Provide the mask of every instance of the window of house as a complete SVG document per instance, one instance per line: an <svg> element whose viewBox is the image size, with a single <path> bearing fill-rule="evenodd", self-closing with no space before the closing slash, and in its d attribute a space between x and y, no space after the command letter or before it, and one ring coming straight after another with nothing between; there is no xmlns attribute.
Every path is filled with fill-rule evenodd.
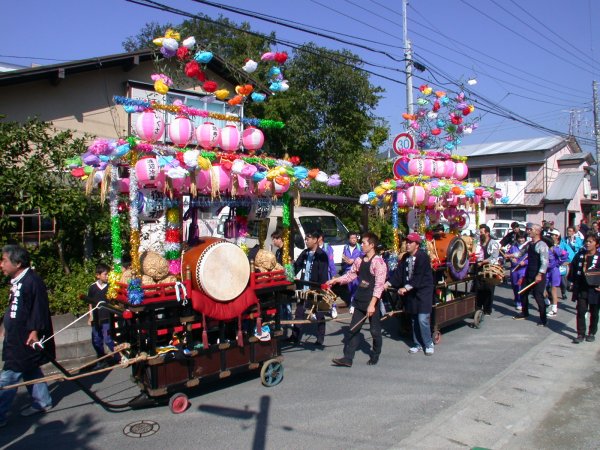
<svg viewBox="0 0 600 450"><path fill-rule="evenodd" d="M482 177L482 170L480 169L469 169L468 174L468 182L472 182L472 183L476 182L481 183Z"/></svg>
<svg viewBox="0 0 600 450"><path fill-rule="evenodd" d="M53 237L56 231L56 222L54 218L45 217L39 209L35 209L29 212L17 214L8 214L11 221L11 225L9 229L9 234L22 243L39 243L43 240L49 239Z"/></svg>
<svg viewBox="0 0 600 450"><path fill-rule="evenodd" d="M515 221L526 222L527 212L525 209L500 209L497 211L498 219Z"/></svg>
<svg viewBox="0 0 600 450"><path fill-rule="evenodd" d="M515 181L526 181L526 170L525 166L517 166L515 167L502 167L498 168L498 182Z"/></svg>

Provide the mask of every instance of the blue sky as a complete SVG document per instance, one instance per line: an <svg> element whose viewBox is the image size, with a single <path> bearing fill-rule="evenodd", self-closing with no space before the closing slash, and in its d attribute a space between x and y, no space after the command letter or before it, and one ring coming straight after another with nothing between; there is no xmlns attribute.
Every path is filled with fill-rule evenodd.
<svg viewBox="0 0 600 450"><path fill-rule="evenodd" d="M484 108L495 110L503 107L502 116L520 116L552 130L568 132L570 124L583 143L593 141L592 80L600 80L600 30L591 26L600 23L600 4L594 0L413 0L408 7L408 34L414 46L414 59L428 68L414 80L415 87L426 82L435 88L454 91L473 76L479 82L471 88L475 94L473 98ZM224 11L188 0L163 0L162 3L193 13L202 12L215 18L221 13L237 23L247 20L255 30L267 32L274 30L279 38L299 44L310 41L332 49L346 47L361 57L366 63L364 67L372 72L371 82L387 89L375 114L390 122L392 135L405 130L401 115L406 110L405 76L403 72L402 0L296 0L287 2L266 0L224 0L219 3L262 13L296 22L305 26L320 28L343 39L361 44L376 51L366 50ZM19 0L4 5L0 26L5 37L0 44L0 61L23 65L48 64L122 52L123 39L136 34L149 21L180 23L182 17L119 0L57 0L53 1ZM544 131L526 126L498 115L480 110L481 120L479 130L463 140L463 144L498 141L549 135ZM292 52L288 47L281 45L272 50Z"/></svg>

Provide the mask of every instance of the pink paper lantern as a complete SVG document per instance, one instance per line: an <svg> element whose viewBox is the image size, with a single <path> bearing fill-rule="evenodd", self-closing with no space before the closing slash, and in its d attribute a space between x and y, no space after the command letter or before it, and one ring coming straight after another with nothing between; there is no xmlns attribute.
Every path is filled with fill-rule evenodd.
<svg viewBox="0 0 600 450"><path fill-rule="evenodd" d="M156 183L156 188L160 190L165 191L167 182L170 182L171 187L174 193L177 194L185 193L189 192L190 182L190 177L176 178L170 178L162 171L157 178Z"/></svg>
<svg viewBox="0 0 600 450"><path fill-rule="evenodd" d="M443 175L447 178L452 178L454 175L455 167L455 163L451 160L446 160L445 163L445 169L446 167L445 175Z"/></svg>
<svg viewBox="0 0 600 450"><path fill-rule="evenodd" d="M455 178L459 180L462 180L466 178L468 174L468 167L466 163L462 162L457 162L459 163L455 163L454 175L454 179Z"/></svg>
<svg viewBox="0 0 600 450"><path fill-rule="evenodd" d="M418 185L414 186L410 186L407 190L406 193L408 201L408 206L417 206L423 204L425 200L426 195L425 190L422 186Z"/></svg>
<svg viewBox="0 0 600 450"><path fill-rule="evenodd" d="M194 135L194 128L192 123L190 119L183 116L179 116L174 118L169 125L169 129L168 130L171 141L177 146L182 148L186 146L192 139Z"/></svg>
<svg viewBox="0 0 600 450"><path fill-rule="evenodd" d="M236 125L228 125L222 129L219 141L219 146L223 151L228 152L234 152L239 149L240 145L240 133Z"/></svg>
<svg viewBox="0 0 600 450"><path fill-rule="evenodd" d="M397 203L399 207L404 207L408 206L408 200L407 196L405 192L400 190L398 191L397 192Z"/></svg>
<svg viewBox="0 0 600 450"><path fill-rule="evenodd" d="M257 150L263 147L264 141L264 135L262 131L254 127L248 127L243 131L242 136L242 142L245 149L250 150Z"/></svg>
<svg viewBox="0 0 600 450"><path fill-rule="evenodd" d="M441 178L445 176L446 170L445 161L438 160L434 160L432 163L432 176L437 178Z"/></svg>
<svg viewBox="0 0 600 450"><path fill-rule="evenodd" d="M207 150L211 150L218 146L220 135L220 129L211 122L205 122L196 129L196 136L197 142L203 149Z"/></svg>
<svg viewBox="0 0 600 450"><path fill-rule="evenodd" d="M251 195L250 182L240 175L236 175L238 184L237 191L237 195L240 196L249 196Z"/></svg>
<svg viewBox="0 0 600 450"><path fill-rule="evenodd" d="M424 160L420 158L414 158L409 161L408 166L408 170L409 174L414 176L422 174L424 169Z"/></svg>
<svg viewBox="0 0 600 450"><path fill-rule="evenodd" d="M138 183L141 187L150 186L154 186L156 183L158 177L161 172L156 158L145 158L140 160L136 163L135 167Z"/></svg>
<svg viewBox="0 0 600 450"><path fill-rule="evenodd" d="M160 139L163 135L164 131L164 121L152 111L144 111L137 118L135 126L135 131L141 140L153 143Z"/></svg>
<svg viewBox="0 0 600 450"><path fill-rule="evenodd" d="M231 172L224 169L222 165L218 164L212 166L211 171L211 176L215 177L216 183L219 187L219 192L225 192L230 190L231 182Z"/></svg>

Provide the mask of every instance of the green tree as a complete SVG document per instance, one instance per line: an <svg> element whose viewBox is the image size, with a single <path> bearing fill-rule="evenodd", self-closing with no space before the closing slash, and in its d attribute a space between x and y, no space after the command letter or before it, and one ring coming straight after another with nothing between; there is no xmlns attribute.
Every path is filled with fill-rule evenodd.
<svg viewBox="0 0 600 450"><path fill-rule="evenodd" d="M0 239L3 244L14 239L17 226L10 214L26 213L39 208L44 217L56 219L57 235L38 246L30 249L36 269L47 282L55 311L73 310L67 302L77 303L75 299L52 295L69 291L70 277L83 278L81 262L84 256L84 241L87 233L95 238L95 259L108 259L110 246L107 208L102 208L96 198L86 196L81 181L75 178L65 169L67 159L81 155L86 149L86 139L75 137L71 130L59 131L50 124L34 119L22 123L0 120L0 209Z"/></svg>

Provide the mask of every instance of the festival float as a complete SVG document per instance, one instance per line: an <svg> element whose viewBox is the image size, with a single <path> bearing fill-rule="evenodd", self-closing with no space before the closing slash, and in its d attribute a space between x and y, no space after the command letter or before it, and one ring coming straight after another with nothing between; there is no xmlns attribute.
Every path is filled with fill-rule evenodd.
<svg viewBox="0 0 600 450"><path fill-rule="evenodd" d="M475 109L463 92L453 95L444 91L437 91L427 85L421 85L415 113L402 115L407 122L408 142L414 145L403 147L395 146L394 151L398 156L393 165L393 177L383 181L370 192L361 196L359 202L386 210L391 216L394 238L393 250L389 265L393 268L404 250L400 243L399 222L403 221L407 229L419 233L424 239L424 248L429 255L437 284L432 317L433 338L436 345L441 339L440 329L470 316L474 319L473 323L477 329L483 320L483 312L477 308L475 293L470 292L473 279L478 275L484 282L497 283L502 281L494 267L486 268L479 275L474 272L475 253L476 249L471 235L462 235L475 220L474 229L478 230L479 213L486 203L503 196L501 191L468 180L467 158L454 153L465 135L469 135L477 128L478 120L473 114Z"/></svg>
<svg viewBox="0 0 600 450"><path fill-rule="evenodd" d="M194 38L181 39L177 32L171 30L154 41L161 56L157 60L162 71L152 76L155 91L164 96L174 85L173 79L182 73L200 85L205 105L218 100L227 105L225 115L206 108L195 108L178 101L169 103L153 98L114 97L114 102L128 112L134 134L113 141L96 139L81 157L69 162L72 174L83 179L88 192L99 189L101 201L107 201L110 208L113 268L109 276L108 306L115 314L112 329L115 341L142 392L129 406L142 406L167 399L173 413L184 412L189 401L182 391L210 379L222 379L236 372L259 370L264 386L274 386L283 379L282 358L277 340L282 334L279 311L282 302L289 302L294 278L290 255L290 209L298 190L317 182L335 186L341 182L339 176L303 166L298 157L272 158L260 151L264 143L263 128L284 128L280 121L243 117L243 106L247 101L262 102L269 96L290 88L282 73L287 54L281 52L267 52L256 62L250 58L241 69L250 74L261 64L268 64L268 92L256 92L252 83L235 86L235 94L206 78L206 66L214 56L209 51L197 47ZM276 263L274 254L262 248L265 236L261 233L259 250L251 261L245 243L249 218L265 218L274 203L283 207L283 267ZM229 240L199 235L194 213L201 208L220 208L228 205L231 212L225 224L225 234ZM120 222L123 215L128 215L129 233L127 239L121 235ZM125 243L130 249L128 259L124 255ZM171 61L175 67L170 72L165 69Z"/></svg>

